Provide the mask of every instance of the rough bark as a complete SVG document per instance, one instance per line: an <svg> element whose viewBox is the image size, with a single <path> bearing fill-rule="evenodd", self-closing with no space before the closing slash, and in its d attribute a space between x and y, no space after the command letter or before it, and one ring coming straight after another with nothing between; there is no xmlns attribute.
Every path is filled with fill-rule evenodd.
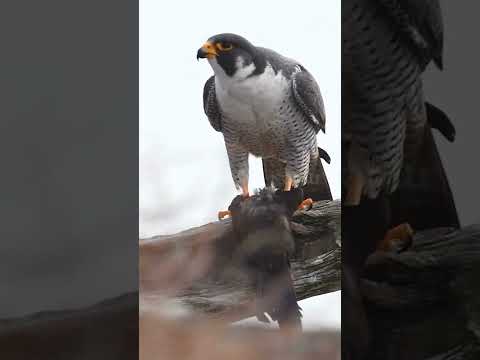
<svg viewBox="0 0 480 360"><path fill-rule="evenodd" d="M233 237L230 220L227 219L182 232L174 235L154 237L140 241L140 292L143 299L153 299L160 294L174 294L175 298L197 313L202 313L214 318L220 318L231 321L254 315L254 290L248 282L242 270L235 267L231 261ZM341 208L339 200L316 202L310 210L295 212L292 222L292 230L295 237L296 251L291 261L295 289L299 300L334 291L340 290L341 246L340 236L341 230ZM169 284L175 284L174 288Z"/></svg>

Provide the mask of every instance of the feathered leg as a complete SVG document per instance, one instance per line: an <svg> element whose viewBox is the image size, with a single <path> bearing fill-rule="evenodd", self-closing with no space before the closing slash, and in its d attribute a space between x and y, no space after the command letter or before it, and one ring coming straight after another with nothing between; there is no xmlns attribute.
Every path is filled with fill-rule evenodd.
<svg viewBox="0 0 480 360"><path fill-rule="evenodd" d="M238 144L234 142L229 141L225 141L232 177L236 187L241 189L242 195L245 198L249 197L249 189L248 184L249 176L248 151ZM221 220L232 215L229 210L223 210L218 212L218 219Z"/></svg>

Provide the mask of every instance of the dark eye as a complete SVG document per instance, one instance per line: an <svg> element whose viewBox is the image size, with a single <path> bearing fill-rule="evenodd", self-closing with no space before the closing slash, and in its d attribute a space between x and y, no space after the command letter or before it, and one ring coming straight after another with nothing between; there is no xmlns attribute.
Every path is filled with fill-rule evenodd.
<svg viewBox="0 0 480 360"><path fill-rule="evenodd" d="M227 51L232 50L233 46L231 43L225 42L216 43L219 50L223 51Z"/></svg>

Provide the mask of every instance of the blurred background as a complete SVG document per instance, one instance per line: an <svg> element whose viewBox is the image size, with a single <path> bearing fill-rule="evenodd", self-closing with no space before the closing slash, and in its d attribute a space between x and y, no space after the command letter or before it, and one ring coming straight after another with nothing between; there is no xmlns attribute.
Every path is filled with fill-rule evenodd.
<svg viewBox="0 0 480 360"><path fill-rule="evenodd" d="M464 226L480 222L480 213L478 209L480 194L477 187L480 182L480 173L477 169L479 148L478 135L480 131L480 123L477 118L478 92L478 85L480 78L478 67L480 60L480 50L477 44L477 31L472 30L477 22L477 17L480 7L480 2L465 2L461 4L446 0L441 0L444 23L444 42L443 71L438 70L435 66L431 65L424 75L424 86L427 100L444 111L452 121L456 128L456 138L454 144L450 143L436 131L435 137L454 197L461 225Z"/></svg>
<svg viewBox="0 0 480 360"><path fill-rule="evenodd" d="M177 1L166 4L153 0L142 0L140 4L139 65L140 96L139 159L139 237L173 233L216 220L217 212L226 208L237 193L232 181L222 135L213 130L204 114L202 98L204 82L213 74L208 62L196 62L196 50L211 36L218 33L231 32L244 36L255 45L267 47L300 62L314 75L321 89L326 109L326 134L318 134L318 144L330 154L332 162L324 166L335 199L340 198L340 138L341 134L340 119L341 92L340 77L341 36L340 17L340 2L325 2L305 1L300 8L287 1L271 3L248 0L227 5L224 1L195 2ZM340 291L302 301L305 328L340 328ZM250 157L250 189L264 186L261 160Z"/></svg>

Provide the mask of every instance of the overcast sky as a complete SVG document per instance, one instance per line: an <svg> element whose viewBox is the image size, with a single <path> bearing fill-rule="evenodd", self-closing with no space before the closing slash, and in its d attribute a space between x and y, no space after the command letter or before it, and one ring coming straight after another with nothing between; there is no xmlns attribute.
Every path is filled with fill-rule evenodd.
<svg viewBox="0 0 480 360"><path fill-rule="evenodd" d="M217 212L226 208L237 193L232 181L222 135L214 131L203 112L202 96L204 83L213 72L206 61L196 62L196 51L212 35L225 32L232 32L244 36L255 45L267 47L298 61L313 74L320 86L326 109L326 134L318 134L318 145L329 152L333 162L324 166L335 199L340 197L340 108L341 104L340 65L340 1L304 1L300 7L289 1L266 2L246 0L229 5L219 0L205 2L177 1L167 3L156 0L141 0L140 5L140 218L140 237L172 233L216 220ZM338 293L303 302L307 323L334 326L340 325L340 297ZM250 189L264 186L260 159L250 158Z"/></svg>

